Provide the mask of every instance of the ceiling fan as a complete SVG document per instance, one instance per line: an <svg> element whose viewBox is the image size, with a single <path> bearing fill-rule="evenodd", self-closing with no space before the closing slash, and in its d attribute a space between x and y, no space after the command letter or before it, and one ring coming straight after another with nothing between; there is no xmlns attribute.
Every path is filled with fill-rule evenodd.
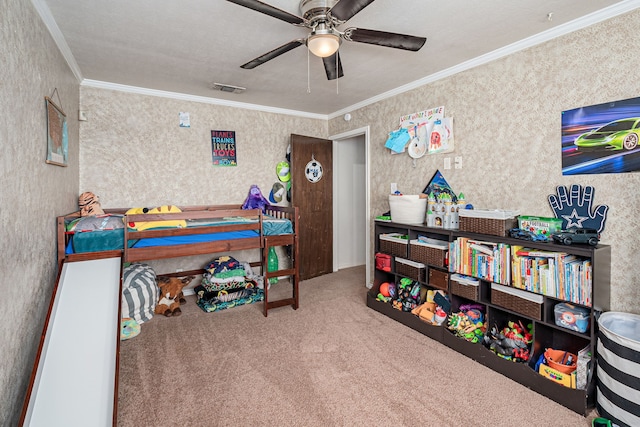
<svg viewBox="0 0 640 427"><path fill-rule="evenodd" d="M412 51L418 51L426 43L426 38L374 30L355 28L348 28L341 32L338 28L375 0L300 0L300 9L302 17L294 15L258 0L226 0L228 1L265 14L300 27L304 27L311 30L306 38L293 40L252 60L240 67L244 69L252 69L285 53L299 46L304 45L315 55L322 58L328 80L332 80L344 76L338 50L343 40L354 42L364 43Z"/></svg>

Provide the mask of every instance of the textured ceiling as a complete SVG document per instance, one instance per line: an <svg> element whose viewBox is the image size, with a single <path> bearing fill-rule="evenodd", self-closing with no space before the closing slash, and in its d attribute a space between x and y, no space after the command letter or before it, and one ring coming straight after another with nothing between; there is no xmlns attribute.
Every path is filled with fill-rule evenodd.
<svg viewBox="0 0 640 427"><path fill-rule="evenodd" d="M638 0L562 0L491 0L487 1L459 0L438 1L426 0L376 0L339 28L356 27L428 37L425 45L418 53L355 42L344 42L339 50L345 76L332 82L327 80L321 59L307 53L306 47L301 46L251 70L240 69L240 65L292 40L305 37L308 30L223 0L108 0L32 0L78 76L88 85L114 84L257 105L322 115L331 115L398 91L418 83L565 33L638 7ZM267 0L268 4L293 14L300 15L298 0ZM247 88L244 93L234 94L211 90L214 81Z"/></svg>

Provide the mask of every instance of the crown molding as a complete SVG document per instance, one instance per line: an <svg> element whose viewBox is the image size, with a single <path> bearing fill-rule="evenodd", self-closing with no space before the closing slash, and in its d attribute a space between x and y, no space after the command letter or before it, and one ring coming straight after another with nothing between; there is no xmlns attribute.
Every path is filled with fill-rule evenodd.
<svg viewBox="0 0 640 427"><path fill-rule="evenodd" d="M196 102L243 109L257 111L288 115L299 117L324 120L328 120L328 116L323 114L318 114L266 106L239 102L174 92L157 90L134 86L125 85L87 79L83 79L80 85L83 87L90 87L117 91L143 95L154 96L179 100Z"/></svg>
<svg viewBox="0 0 640 427"><path fill-rule="evenodd" d="M63 35L53 17L49 8L46 4L44 0L31 0L32 3L48 30L59 50L63 56L77 80L79 82L83 81L82 73Z"/></svg>
<svg viewBox="0 0 640 427"><path fill-rule="evenodd" d="M612 18L636 9L640 7L640 0L625 0L603 9L496 50L462 63L383 93L329 114L325 115L238 102L172 92L163 91L92 80L84 79L80 69L69 47L44 0L30 0L52 36L61 53L75 76L82 86L99 88L146 95L218 105L315 119L327 120L342 116L346 113L359 109L434 82L504 57Z"/></svg>

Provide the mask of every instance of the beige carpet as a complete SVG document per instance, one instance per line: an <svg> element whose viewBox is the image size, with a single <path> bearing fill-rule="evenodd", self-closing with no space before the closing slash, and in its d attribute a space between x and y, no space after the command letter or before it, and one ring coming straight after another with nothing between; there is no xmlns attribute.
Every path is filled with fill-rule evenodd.
<svg viewBox="0 0 640 427"><path fill-rule="evenodd" d="M267 318L263 317L260 303L207 314L196 306L194 296L188 297L182 316L174 318L157 317L143 325L141 334L121 345L118 426L482 426L589 426L591 417L585 418L395 321L366 307L365 267L357 267L302 282L300 308L283 307L271 310ZM271 294L290 290L286 282L271 287Z"/></svg>

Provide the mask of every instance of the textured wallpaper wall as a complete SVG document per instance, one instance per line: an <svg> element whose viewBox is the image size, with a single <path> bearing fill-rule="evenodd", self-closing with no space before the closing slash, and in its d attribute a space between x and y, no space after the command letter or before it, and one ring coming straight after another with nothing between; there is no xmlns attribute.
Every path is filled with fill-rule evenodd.
<svg viewBox="0 0 640 427"><path fill-rule="evenodd" d="M438 168L456 192L462 192L476 208L515 209L528 215L554 216L546 197L555 193L557 185L591 185L595 187L595 204L609 204L610 208L602 243L612 245L611 284L611 309L640 313L639 267L635 260L640 249L640 243L636 237L640 178L640 173L562 176L560 143L561 111L578 107L640 96L640 82L637 77L640 61L629 47L640 41L640 35L634 30L640 23L640 10L628 14L424 86L418 89L352 112L350 123L338 117L330 121L328 134L333 135L367 125L371 126L372 216L388 211L389 184L396 181L403 192L414 195L423 189ZM414 164L408 155L393 156L383 146L389 131L396 129L401 115L445 105L446 115L454 118L455 152L422 157ZM444 170L444 157L462 156L463 169Z"/></svg>
<svg viewBox="0 0 640 427"><path fill-rule="evenodd" d="M562 176L560 153L560 112L571 108L640 96L637 70L640 63L632 48L638 41L639 10L425 86L410 92L352 112L350 123L338 118L326 121L83 87L79 86L30 2L11 0L0 4L0 58L0 86L6 101L0 105L6 125L0 128L1 163L0 221L11 230L0 240L3 299L0 303L0 329L4 341L0 359L0 425L16 424L55 277L55 216L77 209L77 194L90 190L101 196L104 207L152 206L169 203L178 204L242 203L251 184L258 184L266 196L275 180L275 164L283 159L290 133L324 137L367 126L371 127L372 215L388 210L389 182L396 182L405 193L418 193L437 169L441 170L456 192L463 192L477 208L514 208L525 214L551 216L546 197L559 185L592 185L596 187L595 202L611 206L603 243L612 245L612 309L640 313L637 255L640 245L636 240L639 174ZM392 156L382 147L389 131L396 129L400 115L442 105L454 119L456 152L426 157L413 162L406 156ZM51 94L56 87L69 122L69 166L65 168L45 164L45 133L44 96ZM211 130L236 130L239 166L232 168L212 167L209 134ZM444 157L462 156L463 170L443 170ZM178 128L178 112L190 112L191 128ZM81 104L89 119L79 124L75 117ZM176 259L176 265L162 265L163 270L189 266Z"/></svg>
<svg viewBox="0 0 640 427"><path fill-rule="evenodd" d="M257 184L266 198L277 179L276 165L284 159L291 133L321 137L327 137L327 121L150 96L81 86L80 96L82 108L89 120L80 123L80 191L92 191L100 197L103 207L153 207L165 204L188 205L243 203L252 184ZM238 167L216 167L212 166L211 130L231 130L236 132ZM211 256L149 262L161 274L179 269L201 268ZM190 112L190 128L179 128L179 112ZM241 255L241 260L256 261Z"/></svg>
<svg viewBox="0 0 640 427"><path fill-rule="evenodd" d="M54 283L56 271L55 216L74 210L77 204L78 184L78 124L77 119L79 85L30 2L19 0L9 0L0 3L0 92L2 96L0 114L3 118L0 128L0 221L5 231L0 239L0 262L2 298L0 302L0 335L3 341L0 356L0 425L4 426L17 424ZM69 142L69 167L62 167L46 164L46 133L45 96L51 96L55 87L59 96L53 98L67 115Z"/></svg>

